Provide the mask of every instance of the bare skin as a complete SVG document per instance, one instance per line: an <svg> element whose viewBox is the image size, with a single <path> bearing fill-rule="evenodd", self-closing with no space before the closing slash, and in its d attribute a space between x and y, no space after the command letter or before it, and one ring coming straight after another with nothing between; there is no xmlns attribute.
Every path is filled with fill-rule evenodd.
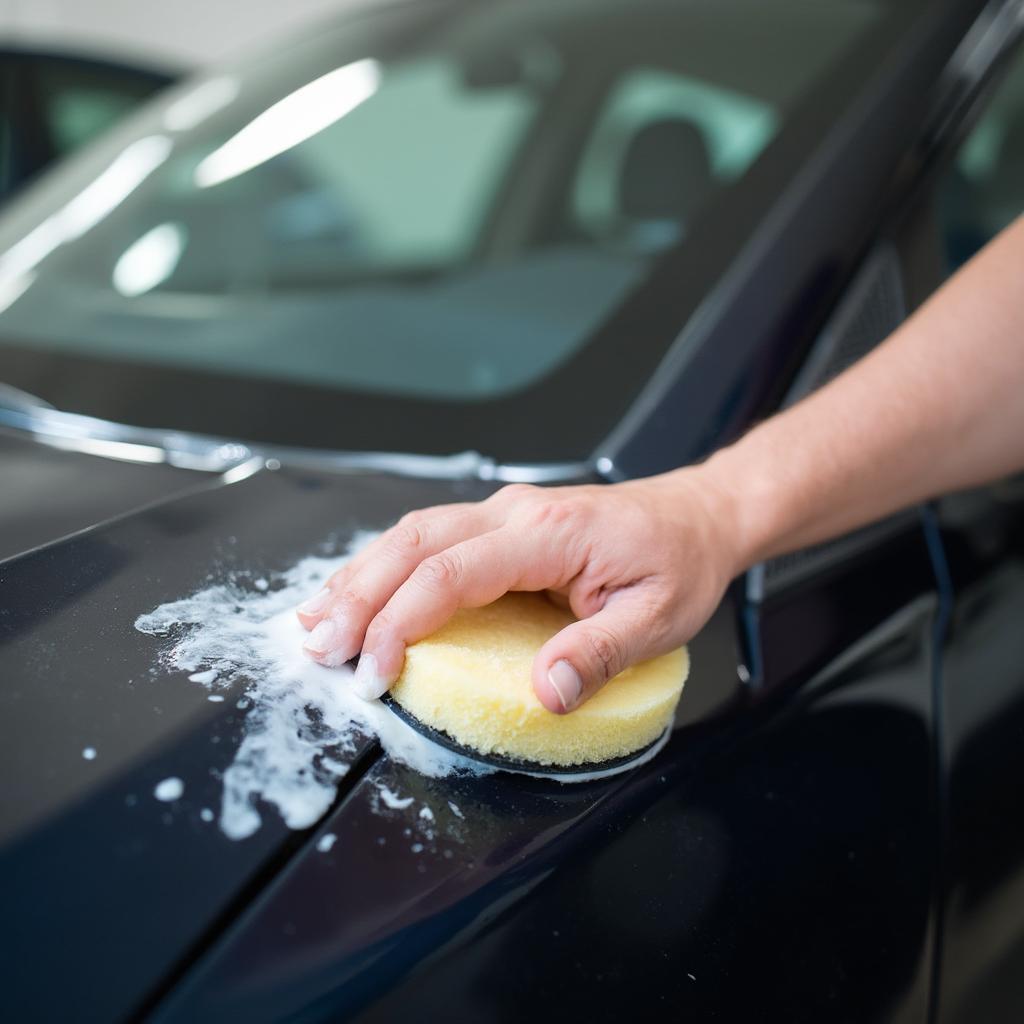
<svg viewBox="0 0 1024 1024"><path fill-rule="evenodd" d="M543 591L568 604L579 620L555 636L539 651L533 667L533 687L541 703L555 714L573 711L623 668L686 643L708 621L730 580L759 561L821 541L939 494L988 482L1024 467L1024 228L1023 217L999 236L875 351L807 399L770 419L702 464L616 485L549 488L513 485L480 503L434 507L407 515L331 578L326 589L298 609L299 620L311 632L304 649L324 665L339 665L362 651L354 686L370 700L384 692L401 671L406 646L438 630L458 608L483 606L510 590Z"/></svg>

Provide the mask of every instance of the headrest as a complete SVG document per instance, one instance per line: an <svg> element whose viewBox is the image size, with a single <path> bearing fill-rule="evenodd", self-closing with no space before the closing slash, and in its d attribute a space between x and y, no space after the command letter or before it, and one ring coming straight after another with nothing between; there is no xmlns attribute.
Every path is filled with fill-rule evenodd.
<svg viewBox="0 0 1024 1024"><path fill-rule="evenodd" d="M629 220L686 222L714 185L708 152L703 136L692 122L679 118L666 118L646 125L631 140L621 167L619 190L620 215Z"/></svg>

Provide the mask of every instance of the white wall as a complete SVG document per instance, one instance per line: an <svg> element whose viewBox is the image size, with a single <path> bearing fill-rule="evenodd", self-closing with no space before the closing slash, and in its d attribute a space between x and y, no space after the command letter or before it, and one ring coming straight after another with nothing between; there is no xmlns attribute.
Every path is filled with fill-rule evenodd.
<svg viewBox="0 0 1024 1024"><path fill-rule="evenodd" d="M238 49L245 49L341 7L353 6L352 0L0 0L0 41L38 44L135 59L170 62L183 68L213 61Z"/></svg>

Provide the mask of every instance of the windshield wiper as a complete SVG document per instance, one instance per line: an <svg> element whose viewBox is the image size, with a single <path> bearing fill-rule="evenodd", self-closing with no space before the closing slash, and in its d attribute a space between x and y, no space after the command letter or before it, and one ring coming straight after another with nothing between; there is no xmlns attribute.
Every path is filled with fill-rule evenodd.
<svg viewBox="0 0 1024 1024"><path fill-rule="evenodd" d="M472 450L442 456L417 453L332 450L241 442L182 431L133 426L62 411L22 390L0 384L0 425L26 431L42 443L63 449L133 462L162 463L205 472L224 473L259 463L274 467L285 465L346 472L383 472L405 477L435 479L471 479L502 482L559 482L593 475L589 463L504 464Z"/></svg>

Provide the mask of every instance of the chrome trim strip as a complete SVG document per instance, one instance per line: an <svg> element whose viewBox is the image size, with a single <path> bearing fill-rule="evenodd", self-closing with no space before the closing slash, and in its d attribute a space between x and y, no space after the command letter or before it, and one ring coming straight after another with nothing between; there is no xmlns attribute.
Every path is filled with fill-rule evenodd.
<svg viewBox="0 0 1024 1024"><path fill-rule="evenodd" d="M180 432L168 432L146 428L136 428L41 406L7 406L0 403L0 425L28 433L38 441L52 447L130 462L161 463L195 471L221 473L251 458L253 454L246 445Z"/></svg>
<svg viewBox="0 0 1024 1024"><path fill-rule="evenodd" d="M41 408L53 408L53 406L31 393L7 384L0 383L0 409L10 408L31 410Z"/></svg>
<svg viewBox="0 0 1024 1024"><path fill-rule="evenodd" d="M340 472L383 472L411 478L543 483L575 480L595 476L591 462L503 464L474 451L438 456L404 453L335 451L261 444L250 444L186 432L137 427L57 410L25 393L12 389L0 393L0 425L30 434L37 441L55 448L137 463L163 464L203 472L230 474L230 480L250 475L256 459L262 467L296 466ZM237 478L239 466L249 470Z"/></svg>

